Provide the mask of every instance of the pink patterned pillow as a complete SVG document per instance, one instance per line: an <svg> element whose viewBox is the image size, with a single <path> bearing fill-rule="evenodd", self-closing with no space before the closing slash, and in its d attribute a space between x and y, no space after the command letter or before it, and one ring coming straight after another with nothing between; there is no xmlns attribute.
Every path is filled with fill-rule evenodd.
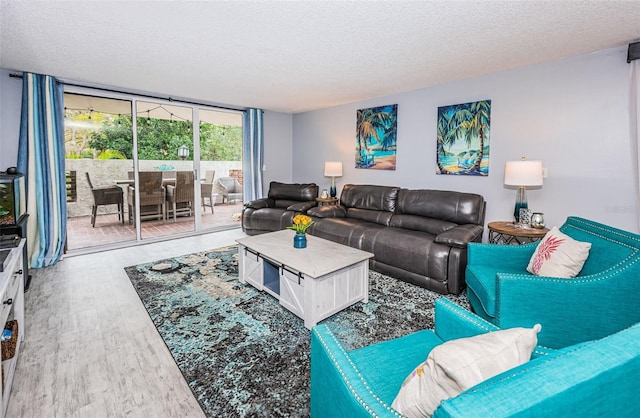
<svg viewBox="0 0 640 418"><path fill-rule="evenodd" d="M578 275L588 257L591 246L591 243L581 242L575 240L559 231L557 227L553 227L545 236L538 246L531 259L527 267L527 271L535 275L542 276L564 278L572 278Z"/></svg>

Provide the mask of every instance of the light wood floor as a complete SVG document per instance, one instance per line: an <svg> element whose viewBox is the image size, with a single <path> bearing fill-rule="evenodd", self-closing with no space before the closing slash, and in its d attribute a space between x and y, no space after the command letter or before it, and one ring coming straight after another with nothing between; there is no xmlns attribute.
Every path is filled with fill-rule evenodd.
<svg viewBox="0 0 640 418"><path fill-rule="evenodd" d="M54 266L32 271L31 287L25 295L25 311L26 334L21 350L6 417L202 417L203 413L144 308L122 267L234 244L236 239L245 236L240 229L233 230L87 255L68 257Z"/></svg>

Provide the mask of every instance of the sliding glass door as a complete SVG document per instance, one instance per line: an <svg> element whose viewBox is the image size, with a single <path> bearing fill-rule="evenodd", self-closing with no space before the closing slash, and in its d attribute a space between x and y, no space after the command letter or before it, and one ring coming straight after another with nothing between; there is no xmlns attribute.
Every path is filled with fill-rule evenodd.
<svg viewBox="0 0 640 418"><path fill-rule="evenodd" d="M195 222L198 206L197 195L198 179L195 175L194 160L193 108L149 101L136 101L136 130L137 134L136 163L137 187L130 196L139 198L139 205L131 207L135 215L135 207L139 206L140 210L139 222L141 226L150 224L142 222L152 221L157 227L140 227L142 239L155 238L171 235L191 233L195 230Z"/></svg>
<svg viewBox="0 0 640 418"><path fill-rule="evenodd" d="M89 95L64 93L65 117L65 135L67 206L67 250L77 250L90 247L136 241L136 230L128 223L127 202L127 172L133 170L132 149L133 139L131 114L132 102L128 100L99 97Z"/></svg>
<svg viewBox="0 0 640 418"><path fill-rule="evenodd" d="M111 97L97 96L96 91L80 88L80 92L65 92L68 211L68 250L73 250L186 235L206 231L239 227L242 208L242 113L174 102L127 97L115 93Z"/></svg>
<svg viewBox="0 0 640 418"><path fill-rule="evenodd" d="M239 224L242 210L242 185L243 181L242 164L242 115L237 112L226 112L218 110L199 108L199 151L200 159L199 164L202 181L201 188L202 220L202 229L208 229L233 226Z"/></svg>

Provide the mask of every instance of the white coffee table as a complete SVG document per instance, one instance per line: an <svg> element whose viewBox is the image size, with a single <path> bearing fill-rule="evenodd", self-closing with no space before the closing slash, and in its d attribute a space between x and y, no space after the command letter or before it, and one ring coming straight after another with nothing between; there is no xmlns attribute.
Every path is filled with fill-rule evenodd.
<svg viewBox="0 0 640 418"><path fill-rule="evenodd" d="M304 320L305 327L310 329L320 321L360 301L368 302L369 272L368 260L373 254L316 237L307 234L307 248L299 249L293 247L294 230L283 230L239 239L239 279L241 283L247 282L259 290L267 292L278 299L280 304Z"/></svg>

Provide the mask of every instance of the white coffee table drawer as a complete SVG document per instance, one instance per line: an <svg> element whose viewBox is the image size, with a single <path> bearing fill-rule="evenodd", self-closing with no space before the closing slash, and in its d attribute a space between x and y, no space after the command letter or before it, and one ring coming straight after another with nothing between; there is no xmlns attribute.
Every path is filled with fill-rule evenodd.
<svg viewBox="0 0 640 418"><path fill-rule="evenodd" d="M304 311L304 279L297 273L281 268L280 281L280 304L287 309L301 318L305 318Z"/></svg>

